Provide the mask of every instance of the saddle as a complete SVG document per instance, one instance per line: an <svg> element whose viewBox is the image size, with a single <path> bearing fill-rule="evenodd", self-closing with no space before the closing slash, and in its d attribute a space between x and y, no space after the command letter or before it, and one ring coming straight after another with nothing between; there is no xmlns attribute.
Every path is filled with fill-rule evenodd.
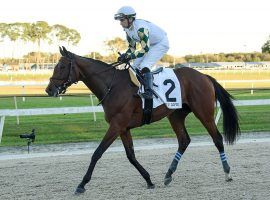
<svg viewBox="0 0 270 200"><path fill-rule="evenodd" d="M136 69L137 70L136 73L130 68L128 68L129 74L132 82L135 86L140 87L142 85L143 85L142 79L142 75L140 71ZM162 67L160 67L151 72L152 75L157 74L163 71L164 68ZM141 77L138 77L139 76Z"/></svg>
<svg viewBox="0 0 270 200"><path fill-rule="evenodd" d="M150 124L151 123L153 107L153 99L143 99L144 101L143 114L142 125L146 124ZM135 69L136 71L135 73L134 70L130 68L128 69L129 73L132 83L138 87L140 87L145 84L143 82L143 77L140 71L141 70ZM163 71L163 68L161 67L151 72L152 75L157 74ZM154 94L155 96L155 93Z"/></svg>

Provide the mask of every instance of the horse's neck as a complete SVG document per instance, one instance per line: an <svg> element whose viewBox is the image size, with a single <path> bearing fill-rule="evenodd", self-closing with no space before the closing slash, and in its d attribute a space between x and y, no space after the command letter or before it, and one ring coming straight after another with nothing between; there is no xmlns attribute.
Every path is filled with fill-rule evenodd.
<svg viewBox="0 0 270 200"><path fill-rule="evenodd" d="M80 59L78 62L82 76L82 80L87 87L96 95L99 100L101 100L106 94L113 78L114 69L105 70L109 67L104 63L104 64L98 61L90 59Z"/></svg>

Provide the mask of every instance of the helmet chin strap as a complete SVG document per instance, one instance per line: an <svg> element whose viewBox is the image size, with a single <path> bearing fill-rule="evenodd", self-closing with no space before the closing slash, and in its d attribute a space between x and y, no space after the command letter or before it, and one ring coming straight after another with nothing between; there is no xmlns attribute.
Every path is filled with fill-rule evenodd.
<svg viewBox="0 0 270 200"><path fill-rule="evenodd" d="M131 23L130 20L131 18L126 17L126 18L128 22L128 30L130 28L134 20L132 19Z"/></svg>

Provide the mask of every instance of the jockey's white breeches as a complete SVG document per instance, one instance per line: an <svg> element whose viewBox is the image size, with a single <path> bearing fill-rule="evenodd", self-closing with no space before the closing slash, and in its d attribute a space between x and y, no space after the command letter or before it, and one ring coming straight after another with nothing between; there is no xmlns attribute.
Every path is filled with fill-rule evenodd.
<svg viewBox="0 0 270 200"><path fill-rule="evenodd" d="M139 68L140 70L146 67L150 69L151 70L156 63L160 60L169 49L169 42L167 36L165 36L160 42L154 45L150 46L149 50L143 57L137 58L133 61L133 67L135 68Z"/></svg>

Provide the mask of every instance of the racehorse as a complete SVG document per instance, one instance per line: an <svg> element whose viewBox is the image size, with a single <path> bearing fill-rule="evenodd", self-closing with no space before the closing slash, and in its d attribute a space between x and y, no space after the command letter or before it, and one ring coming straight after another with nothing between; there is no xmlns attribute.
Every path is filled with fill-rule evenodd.
<svg viewBox="0 0 270 200"><path fill-rule="evenodd" d="M132 83L128 70L117 70L114 65L108 64L98 60L82 57L68 51L64 47L59 49L62 56L55 67L54 71L46 90L49 96L57 96L65 92L68 87L77 82L81 81L96 95L103 107L105 115L105 120L109 123L109 127L104 137L92 156L88 170L76 189L74 194L79 194L85 192L85 186L91 179L92 173L97 162L112 143L120 136L126 152L127 158L139 172L145 180L148 188L154 188L155 186L152 182L149 174L137 160L134 152L132 136L130 130L136 127L142 126L143 111L142 108L142 100L137 96L138 87ZM217 128L214 119L216 102L219 101L223 114L223 129L225 140L228 144L233 144L240 134L240 130L238 120L238 114L232 102L232 96L212 77L201 73L191 68L183 67L181 68L173 69L180 82L181 87L182 105L182 109L168 109L164 104L153 109L151 122L157 121L165 117L167 117L177 137L178 143L178 149L172 162L164 178L164 184L167 185L172 181L172 175L175 171L179 161L191 141L185 126L185 119L189 113L193 112L195 116L199 119L210 135L214 143L220 154L226 182L232 180L230 176L230 168L226 156L224 152L223 137Z"/></svg>

